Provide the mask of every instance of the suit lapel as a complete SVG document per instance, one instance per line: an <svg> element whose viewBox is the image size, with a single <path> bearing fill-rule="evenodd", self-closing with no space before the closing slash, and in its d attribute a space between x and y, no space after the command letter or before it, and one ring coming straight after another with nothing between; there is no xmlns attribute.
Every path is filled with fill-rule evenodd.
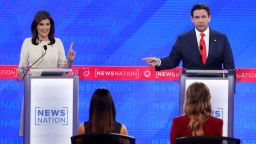
<svg viewBox="0 0 256 144"><path fill-rule="evenodd" d="M216 38L214 33L210 28L209 42L209 49L208 56L206 62L206 64L210 62L213 57L216 45Z"/></svg>
<svg viewBox="0 0 256 144"><path fill-rule="evenodd" d="M196 59L197 57L200 63L201 61L200 52L197 40L196 34L194 28L190 33L191 36L189 37L192 37L192 46L191 46L193 50L194 54L196 54Z"/></svg>

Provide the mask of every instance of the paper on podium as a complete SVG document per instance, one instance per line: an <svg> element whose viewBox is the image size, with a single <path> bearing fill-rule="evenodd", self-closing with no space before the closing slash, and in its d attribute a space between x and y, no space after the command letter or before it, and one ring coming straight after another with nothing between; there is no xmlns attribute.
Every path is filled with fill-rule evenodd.
<svg viewBox="0 0 256 144"><path fill-rule="evenodd" d="M38 76L63 76L67 74L73 70L71 69L30 69L30 73L33 77Z"/></svg>

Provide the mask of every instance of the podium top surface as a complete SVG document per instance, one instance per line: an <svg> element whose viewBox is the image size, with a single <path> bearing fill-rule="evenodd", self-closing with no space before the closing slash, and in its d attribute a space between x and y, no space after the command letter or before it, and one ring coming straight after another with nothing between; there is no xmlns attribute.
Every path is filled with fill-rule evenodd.
<svg viewBox="0 0 256 144"><path fill-rule="evenodd" d="M187 69L182 70L186 73L196 73L209 74L213 74L222 73L220 74L224 73L228 73L230 71L226 70L197 70Z"/></svg>
<svg viewBox="0 0 256 144"><path fill-rule="evenodd" d="M187 69L183 69L182 72L182 74L187 76L190 77L221 77L234 76L235 74L235 70L197 70Z"/></svg>
<svg viewBox="0 0 256 144"><path fill-rule="evenodd" d="M42 76L62 76L67 74L73 70L71 69L30 69L30 72L31 76L35 77Z"/></svg>

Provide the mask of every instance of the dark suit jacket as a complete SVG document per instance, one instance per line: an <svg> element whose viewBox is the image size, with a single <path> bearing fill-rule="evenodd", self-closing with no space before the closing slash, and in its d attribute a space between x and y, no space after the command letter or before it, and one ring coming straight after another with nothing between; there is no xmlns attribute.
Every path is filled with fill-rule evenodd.
<svg viewBox="0 0 256 144"><path fill-rule="evenodd" d="M171 131L170 136L170 140L171 144L175 144L175 139L179 137L185 137L192 136L192 132L188 129L189 121L190 123L190 118L187 116L179 116L181 117L173 118L173 119ZM223 124L223 120L216 118L211 116L203 125L203 129L205 137L206 136L222 136L222 132L223 128L222 129Z"/></svg>
<svg viewBox="0 0 256 144"><path fill-rule="evenodd" d="M178 66L181 60L183 64L183 68L190 69L200 69L205 70L203 69L212 70L231 69L235 69L232 51L228 40L226 36L226 35L210 29L209 44L209 50L207 59L206 64L203 64L201 60L200 52L198 46L195 30L194 29L190 31L185 33L178 36L176 41L168 57L162 58L161 59L161 65L160 67L156 67L156 70L162 70L174 68Z"/></svg>

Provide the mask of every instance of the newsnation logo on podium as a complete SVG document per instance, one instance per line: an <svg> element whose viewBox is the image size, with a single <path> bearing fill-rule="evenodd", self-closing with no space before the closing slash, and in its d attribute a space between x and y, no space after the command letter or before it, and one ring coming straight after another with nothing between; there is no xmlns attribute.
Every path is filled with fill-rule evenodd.
<svg viewBox="0 0 256 144"><path fill-rule="evenodd" d="M68 107L56 108L48 109L50 108L35 107L35 125L51 124L68 125Z"/></svg>

